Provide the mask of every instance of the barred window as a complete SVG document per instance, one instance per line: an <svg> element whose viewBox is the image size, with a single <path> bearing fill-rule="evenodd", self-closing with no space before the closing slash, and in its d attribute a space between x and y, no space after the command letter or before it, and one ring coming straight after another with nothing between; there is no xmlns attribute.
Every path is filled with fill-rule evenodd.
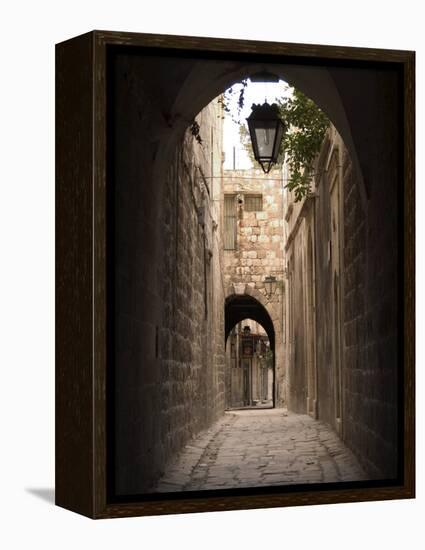
<svg viewBox="0 0 425 550"><path fill-rule="evenodd" d="M236 212L235 195L225 195L224 198L224 250L232 250L236 249Z"/></svg>
<svg viewBox="0 0 425 550"><path fill-rule="evenodd" d="M260 194L256 195L245 195L244 200L244 210L248 212L261 211L262 211L263 207L262 200L262 196L263 195Z"/></svg>

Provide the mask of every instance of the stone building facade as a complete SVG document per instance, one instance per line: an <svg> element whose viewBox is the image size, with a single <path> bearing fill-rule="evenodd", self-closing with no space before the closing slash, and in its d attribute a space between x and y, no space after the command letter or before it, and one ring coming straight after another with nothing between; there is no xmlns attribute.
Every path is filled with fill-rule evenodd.
<svg viewBox="0 0 425 550"><path fill-rule="evenodd" d="M285 401L285 378L283 356L284 334L283 330L284 314L283 285L284 232L283 215L283 186L282 171L278 169L273 170L267 175L257 168L245 170L224 170L223 181L224 205L223 209L224 277L227 298L233 295L247 295L257 301L267 312L273 325L274 335L274 404L281 407ZM272 292L268 293L265 282L266 277L276 278Z"/></svg>
<svg viewBox="0 0 425 550"><path fill-rule="evenodd" d="M378 249L383 236L375 230L377 201L385 188L376 184L374 191L378 196L362 197L362 183L355 174L350 157L339 134L332 126L327 133L317 160L311 196L296 204L290 191L285 192L285 221L287 225L287 237L285 247L287 258L286 303L289 318L286 330L286 358L288 408L294 412L307 413L331 425L356 455L372 478L394 477L397 469L397 343L395 317L396 301L394 297L397 277L394 264L387 262L393 249Z"/></svg>
<svg viewBox="0 0 425 550"><path fill-rule="evenodd" d="M250 319L246 319L236 325L230 332L226 346L226 409L256 406L273 406L273 359L271 355L270 342L265 330L260 324Z"/></svg>
<svg viewBox="0 0 425 550"><path fill-rule="evenodd" d="M221 266L223 251L220 229L222 146L222 117L221 104L214 100L197 116L202 144L198 143L188 130L185 135L183 146L178 152L166 183L163 225L163 324L159 333L161 361L164 376L161 382L161 425L166 426L164 443L168 456L177 453L191 436L206 428L222 414L224 409L224 292Z"/></svg>

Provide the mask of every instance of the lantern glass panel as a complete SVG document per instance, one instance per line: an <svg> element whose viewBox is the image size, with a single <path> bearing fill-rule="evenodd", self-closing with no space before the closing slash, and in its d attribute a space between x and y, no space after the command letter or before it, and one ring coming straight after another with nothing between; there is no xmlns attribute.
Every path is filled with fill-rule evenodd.
<svg viewBox="0 0 425 550"><path fill-rule="evenodd" d="M247 119L254 156L261 166L264 172L268 173L272 167L277 161L284 130L284 125L280 119L277 104L269 105L267 102L262 105L253 105L251 114Z"/></svg>
<svg viewBox="0 0 425 550"><path fill-rule="evenodd" d="M275 139L274 144L273 158L275 162L277 161L279 154L280 145L282 141L284 131L284 127L283 122L279 121L276 127L277 134Z"/></svg>
<svg viewBox="0 0 425 550"><path fill-rule="evenodd" d="M276 131L276 127L275 123L271 122L261 122L261 127L255 127L255 133L258 149L258 154L259 158L264 158L269 159L273 157L274 146L275 142Z"/></svg>

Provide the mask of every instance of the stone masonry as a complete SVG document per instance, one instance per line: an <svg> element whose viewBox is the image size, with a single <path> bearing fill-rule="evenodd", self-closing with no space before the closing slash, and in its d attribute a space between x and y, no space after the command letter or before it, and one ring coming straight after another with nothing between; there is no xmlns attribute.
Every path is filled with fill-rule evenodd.
<svg viewBox="0 0 425 550"><path fill-rule="evenodd" d="M237 76L250 74L246 66L237 64L222 73L221 61L211 62L207 70L198 60L165 58L159 66L155 57L122 54L107 69L114 96L109 119L117 145L108 185L108 226L110 247L106 259L113 266L107 284L113 287L113 333L114 371L109 398L115 407L108 426L116 435L115 448L107 451L114 470L113 493L120 496L150 491L175 455L199 432L211 426L224 412L225 382L223 311L225 300L245 295L265 308L273 324L275 347L275 405L312 416L336 429L373 479L395 477L399 463L397 455L399 412L396 405L401 381L398 369L400 303L398 266L402 259L397 244L400 180L398 131L399 75L389 70L356 70L356 88L351 70L329 68L343 105L328 96L330 113L346 112L348 124L341 125L347 144L334 132L325 140L318 163L314 194L300 204L285 204L282 192L285 175L276 169L267 176L258 170L224 173L224 191L217 184L221 178L221 106L211 98ZM220 205L229 206L229 196L233 198L236 240L232 249L226 239L226 219ZM198 112L203 145L198 144L188 128ZM275 275L278 289L271 297L265 293L264 278ZM310 80L312 97L326 79Z"/></svg>
<svg viewBox="0 0 425 550"><path fill-rule="evenodd" d="M285 377L283 361L283 324L284 320L283 301L283 283L284 231L282 194L283 190L282 173L280 169L273 170L267 175L257 168L247 170L224 170L223 185L224 197L234 201L234 211L236 218L236 236L234 249L224 249L224 279L227 297L235 293L240 294L246 293L255 297L265 308L271 317L276 338L275 355L275 405L282 406L285 401ZM271 296L267 296L264 281L267 276L273 276L277 280L275 293ZM258 202L252 206L251 197L256 197Z"/></svg>
<svg viewBox="0 0 425 550"><path fill-rule="evenodd" d="M162 301L164 310L163 325L159 333L162 365L161 396L161 420L163 444L166 449L166 457L173 456L190 437L211 424L224 411L224 339L223 284L221 270L222 244L218 223L220 219L220 190L221 168L221 106L216 100L205 108L197 117L203 144L198 144L188 131L183 146L177 154L166 184L163 232L163 292Z"/></svg>
<svg viewBox="0 0 425 550"><path fill-rule="evenodd" d="M115 411L114 492L118 495L138 494L149 490L163 472L169 459L175 456L192 436L215 421L224 412L224 288L221 271L223 249L220 230L220 186L222 163L222 107L216 99L197 115L202 144L198 143L187 127L174 149L171 162L164 163L156 132L160 133L164 118L158 98L152 91L152 67L149 59L124 55L119 57L113 69L115 82L114 123L118 146L115 160L116 176L112 205L115 213L114 289L116 308L114 319L115 345L114 385Z"/></svg>
<svg viewBox="0 0 425 550"><path fill-rule="evenodd" d="M346 147L334 127L327 132L315 169L316 175L311 196L296 204L289 192L285 194L287 232L286 249L288 261L287 298L288 319L286 356L288 383L288 408L299 413L308 413L333 427L360 460L371 479L394 478L397 472L397 268L395 260L397 253L396 221L388 222L396 213L394 187L388 188L380 173L371 181L369 197L365 195L362 181L356 173Z"/></svg>

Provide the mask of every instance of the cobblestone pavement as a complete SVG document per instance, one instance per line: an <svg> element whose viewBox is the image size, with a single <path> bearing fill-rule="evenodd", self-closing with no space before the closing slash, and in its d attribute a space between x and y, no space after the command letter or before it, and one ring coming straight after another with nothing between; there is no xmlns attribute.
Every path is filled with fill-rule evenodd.
<svg viewBox="0 0 425 550"><path fill-rule="evenodd" d="M154 492L163 492L251 487L306 483L314 483L363 480L368 478L354 456L329 427L307 415L292 414L283 409L269 410L241 410L228 412L209 429L201 433L191 441L169 467L157 486Z"/></svg>

